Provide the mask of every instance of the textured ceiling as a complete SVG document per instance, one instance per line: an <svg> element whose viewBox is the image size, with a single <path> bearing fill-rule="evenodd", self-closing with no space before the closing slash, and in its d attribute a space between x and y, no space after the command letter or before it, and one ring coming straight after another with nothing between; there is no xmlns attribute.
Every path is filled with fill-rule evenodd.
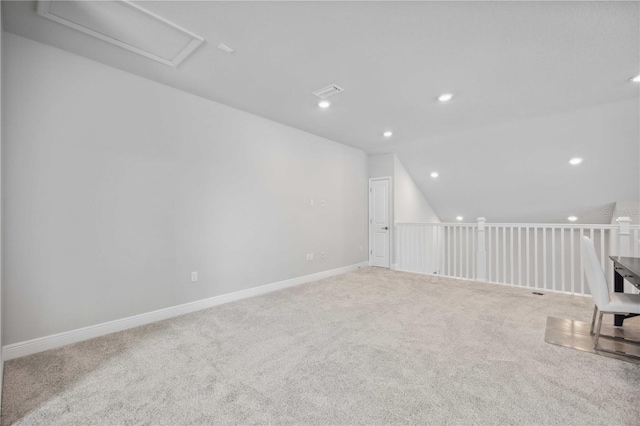
<svg viewBox="0 0 640 426"><path fill-rule="evenodd" d="M447 135L616 102L638 99L638 87L627 80L640 72L640 18L638 2L201 2L169 1L136 3L204 38L207 42L178 68L168 67L44 19L35 14L35 2L3 2L4 30L9 31L172 86L369 152L396 152L444 220L449 218L449 209L457 208L444 194L461 188L444 183L436 190L422 178L427 158L432 162L442 159L440 169L446 168L450 150L458 154L466 147L451 148L437 142ZM334 83L344 88L345 92L331 98L332 107L320 111L312 91ZM488 188L495 181L472 169L467 174L481 188ZM486 150L474 151L477 164L492 164L497 154ZM577 203L575 207L606 204L604 196ZM454 100L443 105L435 98L444 91L454 93ZM626 190L627 198L638 198L636 182ZM228 55L215 47L222 42L236 50ZM552 220L561 213L540 213L538 220ZM509 193L517 193L520 182L511 179ZM394 131L391 141L381 137L384 129ZM534 145L525 147L532 152L543 152ZM615 181L603 178L610 187ZM612 158L607 167L616 167Z"/></svg>

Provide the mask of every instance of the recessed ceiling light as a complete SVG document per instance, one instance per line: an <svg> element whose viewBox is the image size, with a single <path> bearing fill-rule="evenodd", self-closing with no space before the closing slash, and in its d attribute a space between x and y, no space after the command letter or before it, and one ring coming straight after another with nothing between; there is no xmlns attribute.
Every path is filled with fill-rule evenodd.
<svg viewBox="0 0 640 426"><path fill-rule="evenodd" d="M640 75L638 75L629 79L630 81L638 83L639 81L640 83Z"/></svg>
<svg viewBox="0 0 640 426"><path fill-rule="evenodd" d="M458 216L457 215L456 220L461 221L463 220L463 217L462 216Z"/></svg>
<svg viewBox="0 0 640 426"><path fill-rule="evenodd" d="M446 93L446 94L439 95L437 99L442 102L445 102L451 100L453 96L454 95L450 93Z"/></svg>
<svg viewBox="0 0 640 426"><path fill-rule="evenodd" d="M569 216L567 219L572 222L576 221L578 218L575 216Z"/></svg>
<svg viewBox="0 0 640 426"><path fill-rule="evenodd" d="M323 108L328 108L330 106L330 102L325 100L321 101L318 104L319 107L325 109Z"/></svg>
<svg viewBox="0 0 640 426"><path fill-rule="evenodd" d="M438 172L433 172L429 175L433 178L437 178L439 176Z"/></svg>
<svg viewBox="0 0 640 426"><path fill-rule="evenodd" d="M583 160L582 158L573 158L568 162L572 165L576 165L580 164Z"/></svg>
<svg viewBox="0 0 640 426"><path fill-rule="evenodd" d="M384 137L391 137L393 134L393 132L391 131L385 131L383 134Z"/></svg>

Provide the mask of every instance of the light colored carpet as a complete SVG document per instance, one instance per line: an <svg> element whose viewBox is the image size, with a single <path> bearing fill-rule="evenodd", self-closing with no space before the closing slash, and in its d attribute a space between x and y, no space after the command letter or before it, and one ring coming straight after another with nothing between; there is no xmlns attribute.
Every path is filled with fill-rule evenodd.
<svg viewBox="0 0 640 426"><path fill-rule="evenodd" d="M529 290L398 272L367 267L345 275L249 299L8 362L5 367L2 424L291 424L633 424L640 424L640 366L548 344L543 341L547 315L589 321L592 307L590 299L556 294L534 295Z"/></svg>

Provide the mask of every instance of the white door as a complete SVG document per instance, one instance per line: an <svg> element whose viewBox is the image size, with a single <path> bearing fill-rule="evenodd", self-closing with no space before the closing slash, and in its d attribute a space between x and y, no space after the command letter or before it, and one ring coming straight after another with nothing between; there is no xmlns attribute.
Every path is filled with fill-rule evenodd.
<svg viewBox="0 0 640 426"><path fill-rule="evenodd" d="M370 180L370 261L372 266L389 268L390 264L390 195L389 193L390 183L389 179Z"/></svg>

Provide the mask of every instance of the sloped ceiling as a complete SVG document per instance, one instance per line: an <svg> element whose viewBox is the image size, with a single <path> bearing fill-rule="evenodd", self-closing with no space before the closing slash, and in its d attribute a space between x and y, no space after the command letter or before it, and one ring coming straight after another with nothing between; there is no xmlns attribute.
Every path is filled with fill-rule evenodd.
<svg viewBox="0 0 640 426"><path fill-rule="evenodd" d="M171 68L35 15L36 2L2 2L4 30L39 41L147 78L370 152L395 152L443 220L450 220L457 214L487 216L488 220L561 221L569 211L584 219L606 221L601 214L589 215L622 198L639 199L637 119L638 85L627 80L640 72L640 18L638 2L187 2L183 1L135 2L142 7L206 39L205 45L177 68ZM583 112L608 104L615 105L606 110L624 115L623 130L582 141L580 134L594 135L594 127L557 133L563 124L550 117L573 117L574 126L582 126L583 119L598 120L599 112ZM330 84L340 85L346 92L331 98L332 106L322 111L311 92ZM585 157L580 179L569 182L577 170L567 168L568 155ZM433 168L442 171L438 188L424 175ZM452 101L443 105L435 98L446 91L455 95ZM215 47L222 42L236 50L228 55ZM381 135L386 129L395 132L389 140ZM507 131L506 139L492 136ZM597 128L606 133L607 123Z"/></svg>
<svg viewBox="0 0 640 426"><path fill-rule="evenodd" d="M463 216L465 221L475 221L477 217L486 217L487 221L495 223L511 222L528 223L568 223L568 216L578 216L578 223L610 223L616 201L640 201L640 109L636 100L629 100L548 116L535 118L432 137L425 143L402 144L394 147L396 153L437 212L442 221L453 222L458 215ZM569 160L576 157L582 158L584 162L575 166L569 164ZM440 174L436 180L429 175L435 170ZM637 215L640 205L628 213Z"/></svg>

